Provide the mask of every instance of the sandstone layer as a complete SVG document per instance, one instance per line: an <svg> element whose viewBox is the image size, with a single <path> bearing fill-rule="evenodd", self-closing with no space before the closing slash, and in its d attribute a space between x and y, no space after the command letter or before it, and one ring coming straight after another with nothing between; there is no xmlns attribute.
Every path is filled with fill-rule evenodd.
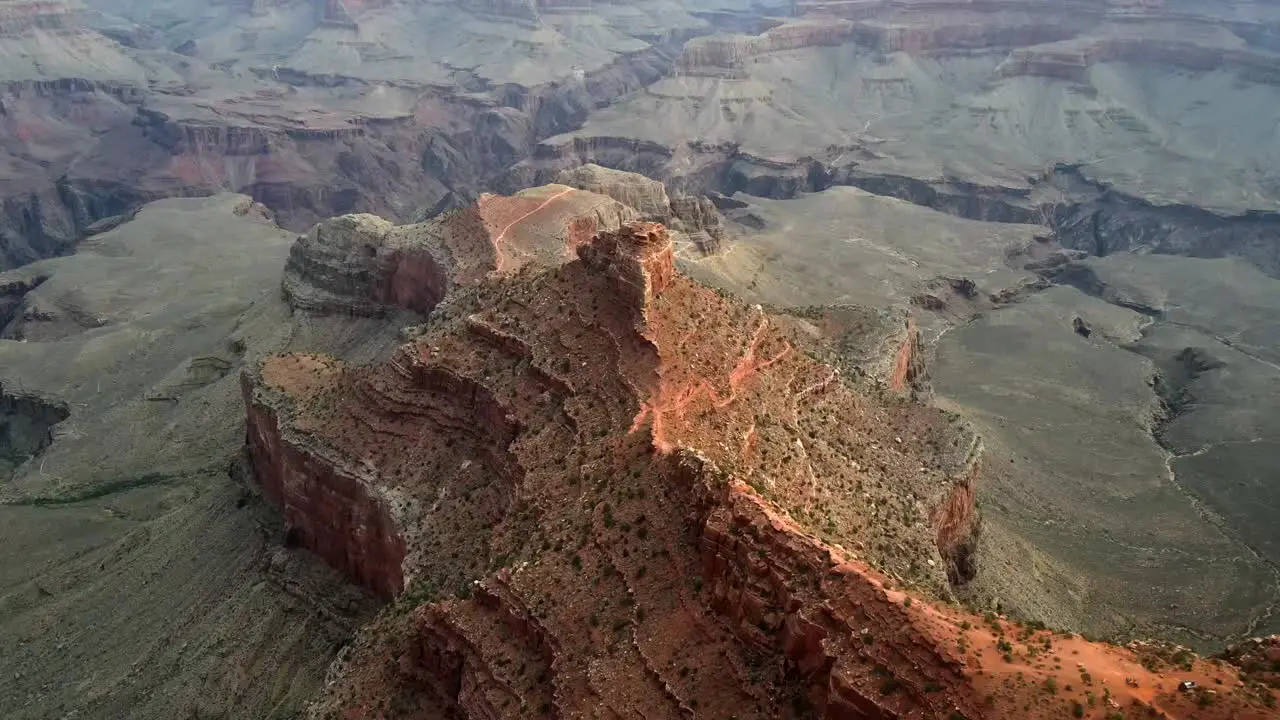
<svg viewBox="0 0 1280 720"><path fill-rule="evenodd" d="M270 357L243 375L255 475L284 510L293 538L393 603L340 658L325 696L311 709L315 717L580 717L643 712L646 717L1017 718L1084 716L1269 718L1272 694L1194 656L1109 647L996 616L974 617L945 603L980 524L973 499L985 465L981 442L955 418L825 365L817 329L712 292L677 273L671 235L659 224L633 223L577 246L577 257L491 270L471 284L454 288L389 363L360 367L311 353ZM909 326L891 373L897 387L909 382L917 339ZM1200 693L1178 691L1181 681L1193 681Z"/></svg>
<svg viewBox="0 0 1280 720"><path fill-rule="evenodd" d="M511 197L483 194L475 204L422 223L396 226L374 215L346 215L317 224L293 246L283 279L284 294L293 307L314 312L343 312L359 315L380 315L396 308L427 314L456 286L475 283L490 271L511 272L528 263L552 264L571 257L576 247L600 232L615 230L638 216L635 210L606 196L558 184L523 191Z"/></svg>

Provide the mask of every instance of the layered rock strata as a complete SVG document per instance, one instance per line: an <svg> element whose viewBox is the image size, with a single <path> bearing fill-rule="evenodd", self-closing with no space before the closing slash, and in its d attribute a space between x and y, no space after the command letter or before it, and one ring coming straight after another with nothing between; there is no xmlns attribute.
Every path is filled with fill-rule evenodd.
<svg viewBox="0 0 1280 720"><path fill-rule="evenodd" d="M672 237L660 224L632 223L577 247L577 258L494 269L473 283L453 285L424 328L386 364L359 368L310 354L270 357L244 378L255 472L295 529L294 538L395 602L340 660L327 695L312 708L313 717L558 717L643 712L646 717L1059 717L1104 695L1111 711L1138 718L1151 710L1185 718L1200 706L1173 688L1184 677L1205 686L1224 681L1209 715L1263 718L1267 694L1236 686L1221 668L1195 661L1157 677L1129 652L928 602L949 596L948 566L974 526L973 489L981 468L981 445L945 414L873 389L814 359L813 333L694 284L675 271Z"/></svg>
<svg viewBox="0 0 1280 720"><path fill-rule="evenodd" d="M552 185L524 191L511 197L485 195L470 206L418 224L397 226L374 215L348 215L321 222L295 243L284 272L283 290L292 307L320 313L343 312L358 315L380 315L395 307L425 314L431 311L455 285L476 283L491 271L512 271L529 262L553 264L570 258L575 248L599 232L615 230L636 217L636 211L606 196L561 185Z"/></svg>
<svg viewBox="0 0 1280 720"><path fill-rule="evenodd" d="M725 221L712 200L706 196L677 194L671 197L662 183L640 174L616 170L590 163L565 170L556 175L555 182L609 196L636 210L642 219L663 224L670 230L687 235L701 253L710 254L722 249L727 239Z"/></svg>
<svg viewBox="0 0 1280 720"><path fill-rule="evenodd" d="M92 223L162 197L208 195L223 191L242 192L271 207L282 225L300 232L335 214L370 212L405 223L455 197L466 203L491 187L488 177L528 156L541 138L573 128L592 107L656 80L670 64L669 49L610 29L606 48L552 31L533 45L520 36L519 3L406 3L364 0L233 2L210 12L210 27L180 21L189 2L155 11L163 26L150 27L151 16L136 8L114 9L140 24L112 17L109 34L137 47L121 45L78 21L78 6L65 3L0 0L0 40L14 60L0 74L0 164L11 169L0 192L0 269L67 252ZM505 48L489 69L501 78L454 70L433 33L443 25L459 25L479 33L461 52L493 42ZM400 15L405 34L384 31L392 15ZM554 63L528 59L545 48L557 52ZM530 8L560 10L573 3L524 4ZM539 68L515 78L506 74L515 67ZM181 56L143 49L161 46L177 48ZM349 52L356 59L329 64L334 55ZM371 74L356 79L343 74L358 69ZM543 65L575 80L567 84ZM381 39L356 40L362 32ZM585 62L581 76L570 70Z"/></svg>

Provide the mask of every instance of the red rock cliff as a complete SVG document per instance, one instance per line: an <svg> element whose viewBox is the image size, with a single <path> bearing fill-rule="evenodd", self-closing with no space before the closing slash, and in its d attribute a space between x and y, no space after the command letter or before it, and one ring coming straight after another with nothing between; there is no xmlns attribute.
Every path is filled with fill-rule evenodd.
<svg viewBox="0 0 1280 720"><path fill-rule="evenodd" d="M1199 707L1172 688L1181 677L1209 684L1225 671L1203 662L1156 677L1130 652L992 618L984 620L934 601L948 597L948 565L972 526L976 451L949 449L956 430L945 415L853 382L814 359L814 348L779 319L698 286L675 272L669 238L659 225L633 224L579 247L577 261L488 274L445 300L419 336L386 365L353 369L298 355L270 359L245 384L251 408L255 468L309 545L360 581L394 590L383 574L389 558L400 558L404 588L394 609L362 635L311 714L339 718L574 717L644 713L645 717L1059 718L1087 700L1077 662L1100 680L1121 713L1186 717ZM1264 696L1234 688L1216 698L1214 717L1265 718ZM346 515L329 511L337 476L359 478ZM322 463L291 474L305 451ZM297 497L310 482L324 502ZM367 545L337 553L338 541Z"/></svg>
<svg viewBox="0 0 1280 720"><path fill-rule="evenodd" d="M265 375L246 375L241 383L248 411L247 445L256 476L266 496L281 508L290 541L310 550L358 583L388 601L404 590L403 564L406 552L405 541L386 499L371 487L368 479L327 457L324 447L313 447L291 435L287 425L282 427L280 415L289 408L276 408L266 399L269 395L293 390L283 366L272 366ZM325 372L324 360L300 357L293 360L299 372Z"/></svg>

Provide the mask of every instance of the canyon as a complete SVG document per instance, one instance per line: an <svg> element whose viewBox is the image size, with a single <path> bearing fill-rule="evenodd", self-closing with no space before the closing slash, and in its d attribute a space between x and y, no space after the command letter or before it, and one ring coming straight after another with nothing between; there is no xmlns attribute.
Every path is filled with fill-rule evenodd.
<svg viewBox="0 0 1280 720"><path fill-rule="evenodd" d="M282 519L272 508L285 486L257 488L249 457L242 454L245 434L241 373L269 353L308 350L363 365L385 357L404 342L402 332L424 316L397 303L430 311L421 261L434 256L447 281L442 294L474 282L499 262L513 272L525 262L561 259L600 230L617 229L640 213L604 195L557 185L512 197L486 196L468 209L387 235L360 232L379 223L369 216L338 217L307 237L281 230L268 209L244 195L173 199L150 203L131 218L80 243L75 253L0 274L5 324L0 341L0 437L4 530L1 642L13 650L0 661L0 703L7 717L40 717L73 711L95 716L266 716L283 706L296 711L321 689L332 657L401 585L389 580L363 591L317 558L349 570L338 558L355 546L306 549L318 535L300 521L328 507L335 523L360 496L355 486ZM390 574L404 551L387 523L383 549L368 555ZM54 686L51 675L75 680ZM380 251L386 265L369 264Z"/></svg>
<svg viewBox="0 0 1280 720"><path fill-rule="evenodd" d="M959 417L913 401L905 384L920 338L911 324L881 364L896 367L887 384L822 363L821 333L804 317L773 315L692 282L677 271L673 239L662 225L634 221L574 246L577 256L507 270L490 261L488 275L456 288L386 361L358 367L315 352L271 356L246 368L242 379L254 473L300 543L377 594L394 601L340 658L310 717L550 717L643 709L647 716L772 717L1057 717L1096 706L1112 717L1270 717L1276 700L1271 690L1171 645L1106 646L1036 624L971 614L946 603L963 583L981 523L974 499L989 462L981 441Z"/></svg>
<svg viewBox="0 0 1280 720"><path fill-rule="evenodd" d="M1274 483L1278 285L1280 6L1270 0L692 1L423 0L0 0L0 514L5 520L0 623L0 713L8 717L523 717L627 713L716 717L1271 717L1280 574Z"/></svg>

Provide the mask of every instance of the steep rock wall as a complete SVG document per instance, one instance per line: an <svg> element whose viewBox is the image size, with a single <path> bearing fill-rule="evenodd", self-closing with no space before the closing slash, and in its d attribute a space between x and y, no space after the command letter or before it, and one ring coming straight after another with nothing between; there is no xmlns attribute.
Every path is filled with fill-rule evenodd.
<svg viewBox="0 0 1280 720"><path fill-rule="evenodd" d="M1253 82L1268 84L1280 84L1280 56L1243 50L1208 47L1196 43L1168 39L1133 37L1120 37L1077 42L1053 43L1015 50L996 71L998 76L1038 75L1082 83L1086 81L1089 68L1098 63L1113 62L1157 63L1198 72L1230 70Z"/></svg>
<svg viewBox="0 0 1280 720"><path fill-rule="evenodd" d="M976 552L981 523L976 500L983 459L983 447L981 439L975 436L972 441L969 460L970 470L954 483L944 501L933 510L930 519L935 532L938 550L946 565L948 579L953 586L960 586L973 579L976 573Z"/></svg>
<svg viewBox="0 0 1280 720"><path fill-rule="evenodd" d="M7 479L9 471L14 467L41 453L55 441L53 427L70 417L70 409L66 404L52 401L0 384L0 478Z"/></svg>
<svg viewBox="0 0 1280 720"><path fill-rule="evenodd" d="M915 388L917 384L923 381L926 370L926 362L921 349L921 336L913 316L908 318L906 328L898 351L895 356L892 372L888 380L888 387L895 392L903 392Z"/></svg>
<svg viewBox="0 0 1280 720"><path fill-rule="evenodd" d="M449 287L448 274L427 247L398 247L390 244L389 235L394 226L378 217L370 215L347 215L320 223L297 241L291 249L282 282L285 297L294 308L321 313L348 313L358 315L382 315L392 306L426 314L443 298Z"/></svg>
<svg viewBox="0 0 1280 720"><path fill-rule="evenodd" d="M740 73L744 64L761 55L807 47L839 45L852 37L854 24L839 20L823 22L792 22L773 28L758 36L720 35L694 39L687 44L677 63L677 69L683 73L733 76Z"/></svg>
<svg viewBox="0 0 1280 720"><path fill-rule="evenodd" d="M290 542L311 550L332 566L385 600L390 600L403 590L405 580L403 566L406 553L405 541L387 503L371 489L368 478L361 478L344 470L341 464L283 431L279 419L280 411L272 408L264 396L267 392L259 378L246 374L241 383L247 409L247 446L257 479L267 497L281 507Z"/></svg>
<svg viewBox="0 0 1280 720"><path fill-rule="evenodd" d="M960 664L922 636L910 633L911 615L887 595L881 582L852 565L842 565L830 548L798 531L789 521L776 515L749 487L732 481L724 489L725 497L704 519L700 544L713 607L726 616L747 642L783 654L807 691L807 698L820 718L866 718L870 720L897 718L922 711L929 717L956 710L968 717L981 717L979 705L956 691L965 684ZM871 667L891 668L896 690L888 694L882 690L883 673L866 672ZM829 605L817 597L832 597Z"/></svg>

